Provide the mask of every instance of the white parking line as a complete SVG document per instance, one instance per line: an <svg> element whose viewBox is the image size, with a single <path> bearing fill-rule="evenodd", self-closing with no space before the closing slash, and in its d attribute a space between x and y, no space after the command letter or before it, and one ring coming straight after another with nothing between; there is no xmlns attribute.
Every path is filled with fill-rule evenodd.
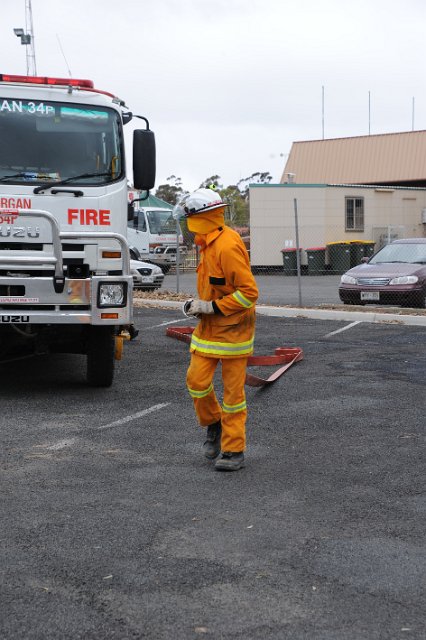
<svg viewBox="0 0 426 640"><path fill-rule="evenodd" d="M162 403L153 406L149 408L135 414L131 415L125 417L108 424L96 428L99 430L108 429L106 428L111 428L125 424L134 420L145 416L149 414L162 409L171 404L169 403Z"/></svg>
<svg viewBox="0 0 426 640"><path fill-rule="evenodd" d="M339 333L347 330L361 323L361 321L355 321L346 326L335 331L329 333L324 336L326 338L335 335Z"/></svg>
<svg viewBox="0 0 426 640"><path fill-rule="evenodd" d="M55 451L60 450L66 447L70 446L74 444L76 440L77 439L73 438L71 439L64 439L54 444L47 446L46 449L49 450Z"/></svg>

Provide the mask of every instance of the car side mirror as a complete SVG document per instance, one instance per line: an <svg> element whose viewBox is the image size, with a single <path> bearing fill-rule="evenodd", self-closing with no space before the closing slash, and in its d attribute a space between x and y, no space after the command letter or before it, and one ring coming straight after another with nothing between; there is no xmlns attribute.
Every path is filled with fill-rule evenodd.
<svg viewBox="0 0 426 640"><path fill-rule="evenodd" d="M366 257L362 257L361 259L361 263L368 263L370 259L371 258L364 256Z"/></svg>

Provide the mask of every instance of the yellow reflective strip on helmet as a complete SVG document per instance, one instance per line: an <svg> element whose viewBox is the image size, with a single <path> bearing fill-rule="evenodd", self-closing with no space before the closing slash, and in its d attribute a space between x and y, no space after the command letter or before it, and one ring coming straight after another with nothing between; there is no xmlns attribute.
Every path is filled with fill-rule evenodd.
<svg viewBox="0 0 426 640"><path fill-rule="evenodd" d="M213 389L213 383L211 383L207 389L203 390L195 390L188 387L188 391L192 398L202 398L208 395Z"/></svg>
<svg viewBox="0 0 426 640"><path fill-rule="evenodd" d="M207 341L192 335L191 342L191 348L197 351L208 354L222 356L220 355L229 356L243 356L249 354L253 351L254 341L254 337L248 341L240 343L227 343Z"/></svg>
<svg viewBox="0 0 426 640"><path fill-rule="evenodd" d="M247 409L247 405L245 399L244 401L236 405L228 405L225 403L223 403L222 408L224 413L234 413L246 410Z"/></svg>
<svg viewBox="0 0 426 640"><path fill-rule="evenodd" d="M232 295L233 298L240 304L246 308L249 308L253 306L253 303L248 300L239 290L236 290Z"/></svg>

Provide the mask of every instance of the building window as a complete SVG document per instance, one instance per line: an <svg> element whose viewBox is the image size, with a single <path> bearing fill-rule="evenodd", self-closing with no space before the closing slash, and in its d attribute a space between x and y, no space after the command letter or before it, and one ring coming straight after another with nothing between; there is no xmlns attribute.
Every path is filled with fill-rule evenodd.
<svg viewBox="0 0 426 640"><path fill-rule="evenodd" d="M345 227L346 231L364 231L364 198L346 197L345 200Z"/></svg>

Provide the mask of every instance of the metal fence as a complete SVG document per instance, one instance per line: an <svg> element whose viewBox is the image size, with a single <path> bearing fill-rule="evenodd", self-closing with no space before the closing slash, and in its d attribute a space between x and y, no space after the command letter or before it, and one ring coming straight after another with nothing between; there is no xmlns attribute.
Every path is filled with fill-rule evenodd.
<svg viewBox="0 0 426 640"><path fill-rule="evenodd" d="M252 270L259 285L259 302L264 304L308 306L341 305L370 305L424 308L426 296L426 237L419 237L419 231L406 225L385 225L371 228L371 238L354 233L351 239L334 240L324 243L324 227L300 224L296 209L294 226L270 226L262 231L252 229L248 246ZM166 275L163 289L196 296L196 269L199 257L197 248L193 245L180 257L179 264Z"/></svg>

